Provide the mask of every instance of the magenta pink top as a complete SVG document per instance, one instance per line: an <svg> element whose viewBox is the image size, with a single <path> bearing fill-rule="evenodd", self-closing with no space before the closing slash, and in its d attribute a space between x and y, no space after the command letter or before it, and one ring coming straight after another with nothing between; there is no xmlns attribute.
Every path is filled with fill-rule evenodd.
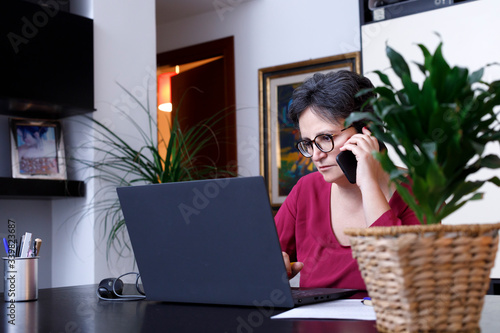
<svg viewBox="0 0 500 333"><path fill-rule="evenodd" d="M275 216L275 220L282 250L289 254L291 261L299 261L305 263L300 275L300 287L322 287L366 289L355 259L353 259L350 246L341 246L334 234L331 226L330 207L331 183L325 182L322 175L317 171L302 177L296 184ZM402 199L396 191L389 202L391 209L379 217L371 226L391 226L420 224L414 213Z"/></svg>

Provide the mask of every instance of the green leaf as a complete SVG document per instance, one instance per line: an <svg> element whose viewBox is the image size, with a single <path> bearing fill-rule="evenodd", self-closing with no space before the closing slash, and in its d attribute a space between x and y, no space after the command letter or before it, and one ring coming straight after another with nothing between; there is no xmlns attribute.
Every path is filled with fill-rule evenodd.
<svg viewBox="0 0 500 333"><path fill-rule="evenodd" d="M491 155L484 156L481 161L480 165L483 167L487 168L494 169L500 168L500 158L499 156L490 154Z"/></svg>
<svg viewBox="0 0 500 333"><path fill-rule="evenodd" d="M402 82L404 87L404 91L407 97L408 103L412 104L413 106L418 101L420 96L420 92L418 84L414 82L411 80L411 76L403 72L402 77Z"/></svg>
<svg viewBox="0 0 500 333"><path fill-rule="evenodd" d="M469 198L468 197L468 201L476 200L480 200L483 199L484 195L484 193L475 193L474 195Z"/></svg>
<svg viewBox="0 0 500 333"><path fill-rule="evenodd" d="M374 90L374 88L365 88L360 90L355 94L356 99L357 98L363 96L367 94L372 94Z"/></svg>
<svg viewBox="0 0 500 333"><path fill-rule="evenodd" d="M392 90L384 86L383 86L373 89L373 92L377 93L381 98L385 98L394 103L396 103L396 101L394 93Z"/></svg>
<svg viewBox="0 0 500 333"><path fill-rule="evenodd" d="M391 180L395 181L406 182L408 181L404 174L406 174L405 170L401 169L395 165L389 157L386 150L382 152L375 152L374 155L376 159L380 162L382 167L389 175Z"/></svg>
<svg viewBox="0 0 500 333"><path fill-rule="evenodd" d="M393 69L397 76L401 78L405 75L409 76L411 79L411 75L410 70L407 63L403 57L397 52L393 49L387 45L386 48L386 53L390 61L392 69Z"/></svg>
<svg viewBox="0 0 500 333"><path fill-rule="evenodd" d="M392 87L392 83L391 83L389 78L388 75L387 75L382 72L378 70L375 70L374 73L376 73L381 81L386 85Z"/></svg>
<svg viewBox="0 0 500 333"><path fill-rule="evenodd" d="M426 70L427 70L425 66L425 65L415 62L414 63L420 70L424 75L426 74Z"/></svg>
<svg viewBox="0 0 500 333"><path fill-rule="evenodd" d="M414 212L418 220L423 224L425 224L425 217L422 210L418 207L420 207L415 198L406 187L397 182L395 182L396 187L398 193Z"/></svg>
<svg viewBox="0 0 500 333"><path fill-rule="evenodd" d="M436 91L435 87L432 84L431 80L426 79L423 84L420 94L420 98L416 99L415 103L417 107L418 113L420 119L419 120L424 131L427 130L431 131L436 128L442 127L442 115L440 115L438 111L439 103L437 100Z"/></svg>
<svg viewBox="0 0 500 333"><path fill-rule="evenodd" d="M458 204L452 205L447 204L442 208L437 216L437 219L440 221L451 214L459 209L463 206L465 205L466 201L463 201Z"/></svg>
<svg viewBox="0 0 500 333"><path fill-rule="evenodd" d="M428 49L422 44L417 44L421 51L424 57L424 65L423 63L424 68L422 69L421 67L421 71L422 71L424 75L427 75L428 68L431 68L432 56Z"/></svg>
<svg viewBox="0 0 500 333"><path fill-rule="evenodd" d="M467 181L469 182L464 182L459 184L455 190L452 196L452 198L448 205L452 206L465 196L475 192L476 191L486 182L484 181Z"/></svg>
<svg viewBox="0 0 500 333"><path fill-rule="evenodd" d="M371 121L378 122L378 120L373 113L369 112L352 112L345 120L344 126L349 126L354 123L360 121Z"/></svg>
<svg viewBox="0 0 500 333"><path fill-rule="evenodd" d="M493 177L487 180L487 182L489 182L494 184L499 187L500 187L500 180L499 178L495 176L496 177Z"/></svg>
<svg viewBox="0 0 500 333"><path fill-rule="evenodd" d="M439 100L442 102L452 103L458 98L458 94L464 93L464 89L468 90L468 70L464 68L458 67L453 67L447 74L444 80L443 85L444 85L441 89L441 96L439 96Z"/></svg>
<svg viewBox="0 0 500 333"><path fill-rule="evenodd" d="M471 85L480 81L484 73L484 68L480 68L480 69L472 73L468 78L468 84Z"/></svg>
<svg viewBox="0 0 500 333"><path fill-rule="evenodd" d="M429 69L429 76L433 83L436 88L437 93L437 97L439 101L446 101L447 96L444 92L446 91L446 86L445 84L447 76L450 70L450 67L445 60L442 54L442 43L440 43L435 52L432 58Z"/></svg>

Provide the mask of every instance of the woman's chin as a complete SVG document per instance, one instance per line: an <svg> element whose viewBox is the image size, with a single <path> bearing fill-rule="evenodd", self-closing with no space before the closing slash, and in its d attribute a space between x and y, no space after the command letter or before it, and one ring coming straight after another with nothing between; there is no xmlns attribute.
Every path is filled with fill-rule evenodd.
<svg viewBox="0 0 500 333"><path fill-rule="evenodd" d="M347 179L340 169L339 172L334 172L337 170L330 170L327 172L321 172L322 175L325 181L329 183L337 183L345 181L348 182Z"/></svg>

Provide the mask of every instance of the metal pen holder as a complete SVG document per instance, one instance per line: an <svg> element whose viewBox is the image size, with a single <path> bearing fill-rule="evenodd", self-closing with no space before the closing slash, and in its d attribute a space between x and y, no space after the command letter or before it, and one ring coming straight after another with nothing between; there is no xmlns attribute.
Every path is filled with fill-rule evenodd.
<svg viewBox="0 0 500 333"><path fill-rule="evenodd" d="M33 301L38 299L38 261L39 257L32 257L22 258L18 257L14 258L3 257L4 263L4 300L8 302Z"/></svg>

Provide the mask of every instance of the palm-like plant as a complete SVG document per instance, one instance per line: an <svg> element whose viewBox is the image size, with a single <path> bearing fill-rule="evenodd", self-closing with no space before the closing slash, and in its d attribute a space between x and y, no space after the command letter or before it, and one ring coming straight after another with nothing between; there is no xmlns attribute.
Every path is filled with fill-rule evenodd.
<svg viewBox="0 0 500 333"><path fill-rule="evenodd" d="M211 164L200 165L196 159L207 145L217 143L217 134L212 129L216 124L224 119L224 110L213 115L195 126L183 130L180 125L177 113L170 123L170 137L165 141L161 135L158 145L156 144L157 130L156 120L151 115L149 111L149 103L145 105L120 84L118 85L136 102L143 116L147 118L148 128L144 130L135 119L139 114L132 116L122 110L121 114L132 126L136 130L135 136L140 138L138 147L129 143L119 134L103 123L91 117L80 123L93 128L94 134L91 141L87 147L91 147L96 153L98 160L72 158L85 168L92 168L95 173L86 180L95 179L100 181L99 186L91 203L86 209L94 208L96 222L101 224L103 234L107 236L107 259L112 248L120 255L130 248L125 230L125 223L116 193L116 187L144 184L162 183L234 176L235 165L227 165L223 170L217 167L215 161ZM159 146L163 147L166 152L165 156L161 156ZM131 132L126 135L131 137ZM203 156L205 162L207 156Z"/></svg>
<svg viewBox="0 0 500 333"><path fill-rule="evenodd" d="M400 159L406 166L408 170L402 170L395 165L386 152L376 153L383 167L395 182L398 191L413 210L421 222L429 224L437 223L471 200L481 199L483 194L477 191L487 181L500 187L500 178L494 177L484 180L473 181L468 177L483 168L500 168L500 159L497 155L484 153L487 143L500 141L498 110L500 102L500 80L489 84L482 81L483 68L470 74L467 68L449 66L443 57L441 42L432 55L424 45L418 45L424 56L424 64L417 64L425 78L421 85L413 81L408 64L400 54L387 45L386 52L393 70L403 84L401 89L396 89L386 74L375 71L384 85L368 90L375 92L377 96L368 101L373 107L374 113L360 112L352 114L347 120L347 124L362 119L373 122L371 129L376 137L392 146ZM412 195L400 182L411 183Z"/></svg>

